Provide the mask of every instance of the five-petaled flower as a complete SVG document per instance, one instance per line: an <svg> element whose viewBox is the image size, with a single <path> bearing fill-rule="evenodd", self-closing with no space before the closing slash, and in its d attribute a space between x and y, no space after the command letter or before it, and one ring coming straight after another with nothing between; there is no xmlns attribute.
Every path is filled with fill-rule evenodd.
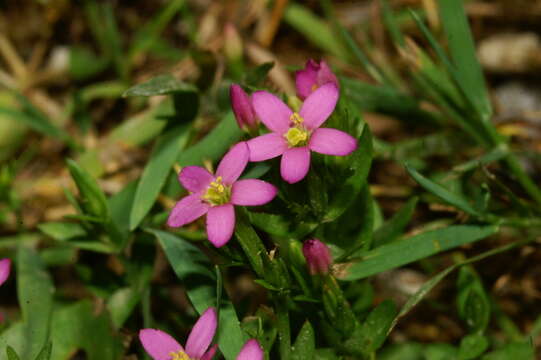
<svg viewBox="0 0 541 360"><path fill-rule="evenodd" d="M211 307L206 310L197 321L188 337L185 348L181 345L172 337L168 334L160 330L147 328L140 330L139 335L140 341L148 354L155 360L212 360L217 350L217 345L210 346L215 334L217 327L217 314L215 309ZM263 360L264 354L258 342L254 339L250 339L245 344L237 356L235 360Z"/></svg>
<svg viewBox="0 0 541 360"><path fill-rule="evenodd" d="M325 61L322 60L319 64L311 59L307 61L304 69L296 72L296 84L297 94L300 99L304 100L314 91L321 86L328 83L332 83L339 87L338 80Z"/></svg>
<svg viewBox="0 0 541 360"><path fill-rule="evenodd" d="M0 285L2 285L8 278L10 273L11 267L11 260L7 258L5 258L0 260Z"/></svg>
<svg viewBox="0 0 541 360"><path fill-rule="evenodd" d="M172 337L168 334L162 331L155 329L142 329L139 333L139 338L147 353L155 360L211 360L216 352L216 345L209 347L214 336L217 326L217 316L215 308L208 308L197 321L188 337L185 348L181 345Z"/></svg>
<svg viewBox="0 0 541 360"><path fill-rule="evenodd" d="M206 214L206 223L208 239L217 247L225 245L230 239L233 233L235 225L235 216L234 205L247 206L256 206L268 203L276 196L277 190L275 186L258 179L250 179L238 180L249 160L249 151L246 142L240 142L231 148L229 152L224 156L219 164L215 176L200 166L188 166L183 168L179 175L179 181L191 194L185 197L178 202L170 213L167 224L172 227L179 227L191 222Z"/></svg>
<svg viewBox="0 0 541 360"><path fill-rule="evenodd" d="M328 273L332 262L332 256L328 247L322 242L318 239L314 238L304 242L302 250L307 263L308 269L310 274L313 275L319 274L324 275Z"/></svg>
<svg viewBox="0 0 541 360"><path fill-rule="evenodd" d="M339 91L335 84L327 83L316 90L306 98L298 113L291 110L284 102L274 95L265 91L259 91L252 94L252 100L255 111L259 118L272 132L249 140L248 145L250 152L250 161L264 161L282 155L281 164L281 174L283 179L289 183L295 183L303 179L309 170L310 162L310 151L329 155L344 156L349 154L357 148L357 140L350 135L340 130L329 128L320 128L334 110L338 99Z"/></svg>

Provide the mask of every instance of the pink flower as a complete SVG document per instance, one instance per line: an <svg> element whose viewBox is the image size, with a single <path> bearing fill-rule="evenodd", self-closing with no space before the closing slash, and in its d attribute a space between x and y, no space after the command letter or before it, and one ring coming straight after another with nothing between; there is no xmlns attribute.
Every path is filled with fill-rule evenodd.
<svg viewBox="0 0 541 360"><path fill-rule="evenodd" d="M254 129L257 125L257 121L255 113L252 105L252 101L250 97L240 86L236 84L232 84L230 88L230 96L232 108L239 127L244 130Z"/></svg>
<svg viewBox="0 0 541 360"><path fill-rule="evenodd" d="M334 110L338 99L338 88L331 82L320 87L306 98L298 113L293 111L276 96L264 91L255 92L252 96L253 105L256 113L261 120L272 132L249 140L248 145L250 152L250 161L264 161L282 155L281 164L281 174L283 179L289 183L295 183L303 179L309 170L310 162L310 150L324 154L342 156L350 154L357 148L357 140L345 132L330 128L320 128Z"/></svg>
<svg viewBox="0 0 541 360"><path fill-rule="evenodd" d="M264 353L256 339L249 339L245 344L238 355L236 360L264 360Z"/></svg>
<svg viewBox="0 0 541 360"><path fill-rule="evenodd" d="M198 166L188 166L183 168L179 175L179 181L191 194L185 197L178 202L170 213L167 223L172 227L179 227L189 223L206 214L206 223L208 239L217 247L221 247L229 241L233 233L235 224L235 216L234 205L247 206L254 206L266 204L276 196L277 190L274 186L261 180L253 179L237 180L247 165L249 157L248 145L244 142L240 142L231 148L229 152L224 156L219 164L215 175L210 174L207 170Z"/></svg>
<svg viewBox="0 0 541 360"><path fill-rule="evenodd" d="M0 285L2 285L8 278L10 273L11 267L11 260L7 258L5 258L0 260Z"/></svg>
<svg viewBox="0 0 541 360"><path fill-rule="evenodd" d="M325 61L322 60L319 64L311 59L307 61L304 69L296 72L296 85L298 97L304 100L314 91L321 86L328 83L334 83L338 89L339 85L338 80Z"/></svg>
<svg viewBox="0 0 541 360"><path fill-rule="evenodd" d="M327 274L332 263L332 257L329 249L324 243L317 239L311 239L304 242L302 251L307 262L308 270L311 275L322 274L322 275Z"/></svg>
<svg viewBox="0 0 541 360"><path fill-rule="evenodd" d="M139 338L147 353L155 360L211 360L216 352L216 345L209 348L217 328L217 316L215 308L208 308L197 321L188 337L185 349L172 337L163 331L155 329L142 329L139 333Z"/></svg>

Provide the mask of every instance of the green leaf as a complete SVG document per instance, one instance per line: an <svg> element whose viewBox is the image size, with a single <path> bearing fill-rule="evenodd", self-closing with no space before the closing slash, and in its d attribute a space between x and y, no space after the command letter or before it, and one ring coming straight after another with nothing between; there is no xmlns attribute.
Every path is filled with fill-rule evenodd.
<svg viewBox="0 0 541 360"><path fill-rule="evenodd" d="M50 340L48 343L44 345L44 346L38 355L35 359L36 360L48 360L51 358L52 348L52 343Z"/></svg>
<svg viewBox="0 0 541 360"><path fill-rule="evenodd" d="M487 349L489 345L489 341L484 335L478 334L471 334L466 336L461 340L459 349L458 358L460 360L472 360L480 356Z"/></svg>
<svg viewBox="0 0 541 360"><path fill-rule="evenodd" d="M69 53L69 74L76 80L84 80L92 77L105 70L111 62L107 57L99 57L90 50L85 47L77 46L71 46Z"/></svg>
<svg viewBox="0 0 541 360"><path fill-rule="evenodd" d="M466 15L463 2L459 1L438 0L438 6L440 14L440 19L447 38L447 42L456 72L457 79L466 95L474 105L482 119L486 122L490 121L492 110L481 67L476 57L476 50Z"/></svg>
<svg viewBox="0 0 541 360"><path fill-rule="evenodd" d="M23 335L25 340L22 347L19 351L23 359L34 359L48 340L50 330L54 288L52 281L43 264L38 254L33 250L20 245L18 250L17 257L17 290L19 302L21 308L23 323Z"/></svg>
<svg viewBox="0 0 541 360"><path fill-rule="evenodd" d="M514 342L506 345L501 348L483 356L480 360L501 360L518 359L532 360L535 358L534 354L534 350L532 344L528 342Z"/></svg>
<svg viewBox="0 0 541 360"><path fill-rule="evenodd" d="M282 215L259 212L247 212L251 223L258 228L272 235L284 237L301 238L315 229L318 225L317 223L301 222L295 222L289 221Z"/></svg>
<svg viewBox="0 0 541 360"><path fill-rule="evenodd" d="M45 115L35 108L33 111L18 110L8 107L0 106L0 115L7 116L27 125L34 130L44 135L65 141L69 140L69 135L63 130L52 123ZM24 99L26 106L32 106L28 100ZM21 95L18 95L19 101L25 97Z"/></svg>
<svg viewBox="0 0 541 360"><path fill-rule="evenodd" d="M413 197L395 214L379 228L378 228L374 234L374 247L378 247L392 242L402 235L403 231L410 221L415 209L418 199L417 197Z"/></svg>
<svg viewBox="0 0 541 360"><path fill-rule="evenodd" d="M490 302L482 284L481 280L471 267L461 267L458 278L458 293L457 300L459 316L464 320L472 332L482 333L486 328L490 320L491 309Z"/></svg>
<svg viewBox="0 0 541 360"><path fill-rule="evenodd" d="M340 276L341 280L351 281L363 278L413 262L456 247L483 239L497 232L499 228L494 225L479 226L477 225L454 225L445 228L426 232L376 248L364 254L359 261L354 262L349 265Z"/></svg>
<svg viewBox="0 0 541 360"><path fill-rule="evenodd" d="M175 273L182 281L186 287L189 298L196 310L200 313L204 312L208 308L216 305L216 277L210 262L204 254L196 247L183 239L169 233L152 229L147 230L156 236L164 250L169 261ZM244 343L244 339L234 307L228 299L222 296L222 301L219 312L219 326L216 338L222 352L227 360L231 360L235 359Z"/></svg>
<svg viewBox="0 0 541 360"><path fill-rule="evenodd" d="M307 7L291 2L284 12L284 21L301 33L311 42L322 49L329 52L342 59L347 59L349 55L343 46L341 42L337 41L336 37L331 30L327 23L312 13Z"/></svg>
<svg viewBox="0 0 541 360"><path fill-rule="evenodd" d="M313 360L315 356L315 335L314 330L309 321L306 321L300 331L292 347L291 352L291 360Z"/></svg>
<svg viewBox="0 0 541 360"><path fill-rule="evenodd" d="M165 95L179 93L198 93L197 87L191 84L178 80L168 73L167 75L161 75L154 77L143 83L134 86L130 88L123 93L123 97L140 96L149 97L147 96Z"/></svg>
<svg viewBox="0 0 541 360"><path fill-rule="evenodd" d="M150 159L142 173L135 195L130 214L130 230L134 230L139 224L150 210L154 204L161 190L165 183L174 163L187 140L188 134L188 126L180 126L170 130L159 138L151 154Z"/></svg>
<svg viewBox="0 0 541 360"><path fill-rule="evenodd" d="M364 126L363 131L359 139L359 144L358 149L350 155L352 158L350 168L352 175L346 179L337 192L330 200L327 212L321 222L330 222L336 219L340 216L352 205L365 182L372 162L372 137L368 126Z"/></svg>
<svg viewBox="0 0 541 360"><path fill-rule="evenodd" d="M204 139L180 153L178 158L178 162L181 166L194 165L199 165L206 159L214 161L221 157L229 148L233 144L239 140L242 136L243 132L238 126L232 112L229 112L225 117Z"/></svg>
<svg viewBox="0 0 541 360"><path fill-rule="evenodd" d="M80 201L82 209L85 211L85 214L91 215L101 219L108 219L110 215L106 197L97 183L95 179L71 159L67 159L67 165L71 175L80 193Z"/></svg>
<svg viewBox="0 0 541 360"><path fill-rule="evenodd" d="M250 263L255 273L262 278L266 278L266 275L263 257L267 257L267 253L260 238L250 224L245 214L241 211L237 211L237 216L235 227L235 235Z"/></svg>
<svg viewBox="0 0 541 360"><path fill-rule="evenodd" d="M362 324L359 331L354 335L354 339L348 341L354 341L361 351L365 354L369 354L373 353L382 346L386 339L390 328L397 313L396 305L391 300L386 300L381 303L373 310L369 314Z"/></svg>
<svg viewBox="0 0 541 360"><path fill-rule="evenodd" d="M451 345L442 343L435 343L433 344L428 344L424 351L424 358L432 360L455 360L456 358L457 352L456 348Z"/></svg>
<svg viewBox="0 0 541 360"><path fill-rule="evenodd" d="M51 330L51 341L54 345L52 351L51 359L69 359L79 350L85 351L85 358L89 360L117 360L121 358L123 349L120 335L114 334L110 326L108 316L104 313L97 315L92 303L87 300L64 306L58 309L54 312Z"/></svg>
<svg viewBox="0 0 541 360"><path fill-rule="evenodd" d="M408 172L414 179L419 184L428 191L453 206L469 214L477 217L481 217L482 215L479 211L472 206L468 201L459 194L453 193L442 186L436 183L425 177L418 172L413 168L407 165L406 164L406 169Z"/></svg>
<svg viewBox="0 0 541 360"><path fill-rule="evenodd" d="M6 351L8 359L9 360L21 360L15 351L11 346L7 346Z"/></svg>
<svg viewBox="0 0 541 360"><path fill-rule="evenodd" d="M59 241L64 241L77 237L87 236L86 230L79 224L75 223L61 222L49 222L47 223L43 223L38 225L39 230L45 234Z"/></svg>

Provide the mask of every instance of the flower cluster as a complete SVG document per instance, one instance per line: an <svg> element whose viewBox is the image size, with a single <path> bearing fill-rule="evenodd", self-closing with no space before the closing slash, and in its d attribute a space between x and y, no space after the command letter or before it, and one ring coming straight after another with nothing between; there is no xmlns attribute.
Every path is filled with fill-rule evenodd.
<svg viewBox="0 0 541 360"><path fill-rule="evenodd" d="M149 355L155 360L212 360L216 352L217 345L210 346L215 334L217 326L217 316L215 308L208 308L197 321L188 337L185 348L179 344L175 339L165 332L155 329L142 329L139 333L139 338L143 346ZM251 339L246 342L236 358L238 360L263 360L264 354L258 342L254 339Z"/></svg>
<svg viewBox="0 0 541 360"><path fill-rule="evenodd" d="M263 205L273 200L277 193L276 187L266 182L254 179L238 180L249 161L254 162L264 161L281 156L280 171L282 178L291 185L304 179L309 171L312 151L327 155L344 156L353 152L357 147L357 139L344 132L336 129L321 127L334 111L339 97L339 85L336 77L324 61L319 64L309 59L304 70L296 72L297 96L304 101L298 112L291 109L278 97L266 91L258 91L249 96L239 85L233 84L230 89L232 107L239 127L253 134L258 131L259 121L270 131L233 146L220 162L214 175L200 166L189 166L182 169L179 175L179 182L191 193L179 201L172 210L168 219L168 225L172 227L180 227L193 221L206 214L206 223L208 239L216 248L224 245L231 239L235 225L235 215L234 206L254 206Z"/></svg>

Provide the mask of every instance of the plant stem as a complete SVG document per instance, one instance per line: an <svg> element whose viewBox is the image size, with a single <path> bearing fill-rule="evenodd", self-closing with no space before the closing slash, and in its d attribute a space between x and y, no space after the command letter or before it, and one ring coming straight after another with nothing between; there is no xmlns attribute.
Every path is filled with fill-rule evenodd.
<svg viewBox="0 0 541 360"><path fill-rule="evenodd" d="M280 356L281 360L288 360L291 349L290 327L288 307L289 299L287 296L282 295L278 295L275 299L275 304L277 319L277 325L279 341L279 348Z"/></svg>

